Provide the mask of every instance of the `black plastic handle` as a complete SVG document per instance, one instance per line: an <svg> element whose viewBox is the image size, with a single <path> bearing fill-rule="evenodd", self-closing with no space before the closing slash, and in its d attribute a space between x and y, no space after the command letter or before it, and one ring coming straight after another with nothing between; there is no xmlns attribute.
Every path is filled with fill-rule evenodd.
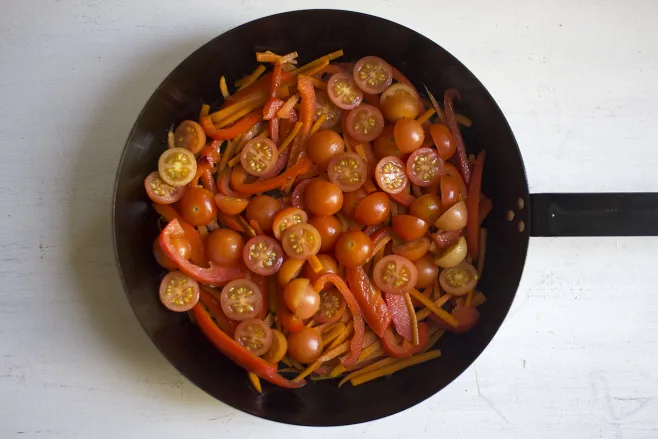
<svg viewBox="0 0 658 439"><path fill-rule="evenodd" d="M531 216L530 235L547 237L558 236L658 236L658 193L558 193L554 194L530 194Z"/></svg>

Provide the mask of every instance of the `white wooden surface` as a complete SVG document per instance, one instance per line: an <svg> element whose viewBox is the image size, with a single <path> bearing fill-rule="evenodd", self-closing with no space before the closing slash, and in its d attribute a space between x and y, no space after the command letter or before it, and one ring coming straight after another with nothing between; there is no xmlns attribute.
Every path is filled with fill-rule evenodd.
<svg viewBox="0 0 658 439"><path fill-rule="evenodd" d="M469 438L658 438L658 302L657 239L532 239L525 274L511 313L493 343L469 370L434 398L403 413L378 422L334 429L315 429L284 426L245 415L209 397L178 374L154 348L137 323L122 292L111 249L110 202L116 167L127 133L145 101L166 74L194 49L227 29L260 16L292 9L326 6L327 2L304 0L256 1L92 0L2 0L0 8L0 438L252 438L416 437ZM521 145L533 191L658 191L658 4L654 1L602 1L372 0L365 2L340 0L334 7L354 8L395 20L436 40L472 69L500 103Z"/></svg>

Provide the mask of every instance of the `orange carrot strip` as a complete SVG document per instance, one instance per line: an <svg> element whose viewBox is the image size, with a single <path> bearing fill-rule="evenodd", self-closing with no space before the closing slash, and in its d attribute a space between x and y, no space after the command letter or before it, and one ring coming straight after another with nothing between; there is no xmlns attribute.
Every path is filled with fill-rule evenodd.
<svg viewBox="0 0 658 439"><path fill-rule="evenodd" d="M345 342L321 355L317 360L310 365L301 373L292 380L295 382L299 382L311 373L318 368L324 363L332 359L337 357L342 354L348 352L350 349L350 341L345 341Z"/></svg>
<svg viewBox="0 0 658 439"><path fill-rule="evenodd" d="M345 383L353 379L367 374L373 371L375 371L381 368L389 365L398 361L398 359L389 357L372 364L354 372L348 375L339 382L338 387L340 387Z"/></svg>
<svg viewBox="0 0 658 439"><path fill-rule="evenodd" d="M325 113L324 113L320 115L311 128L309 132L309 137L316 133L320 128L322 124L323 124L327 117Z"/></svg>
<svg viewBox="0 0 658 439"><path fill-rule="evenodd" d="M300 73L306 72L314 67L323 63L326 61L331 61L340 57L343 56L343 50L339 50L328 54L302 66L298 68L295 72Z"/></svg>
<svg viewBox="0 0 658 439"><path fill-rule="evenodd" d="M228 98L230 95L227 84L225 76L221 76L219 84L220 91L224 99Z"/></svg>
<svg viewBox="0 0 658 439"><path fill-rule="evenodd" d="M206 104L202 104L199 116L199 118L203 117L208 116L210 108L210 106Z"/></svg>
<svg viewBox="0 0 658 439"><path fill-rule="evenodd" d="M434 313L451 326L458 328L458 323L454 316L437 306L429 299L415 289L409 290L409 294L428 308L432 312Z"/></svg>
<svg viewBox="0 0 658 439"><path fill-rule="evenodd" d="M421 321L428 317L433 312L427 308L425 308L416 313L416 317L417 321ZM433 303L436 305L434 306L441 307L446 303L453 297L449 294L445 294Z"/></svg>
<svg viewBox="0 0 658 439"><path fill-rule="evenodd" d="M252 84L264 73L266 69L264 65L259 65L251 74L245 77L240 79L235 83L235 87L239 87L238 91L241 90Z"/></svg>
<svg viewBox="0 0 658 439"><path fill-rule="evenodd" d="M419 123L422 124L428 121L436 112L433 108L431 108L427 110L419 117L415 120Z"/></svg>
<svg viewBox="0 0 658 439"><path fill-rule="evenodd" d="M437 358L442 354L439 350L433 350L396 361L379 369L365 374L351 380L351 382L354 387L367 382L396 372L411 366Z"/></svg>
<svg viewBox="0 0 658 439"><path fill-rule="evenodd" d="M262 393L262 388L261 383L259 377L255 374L251 372L248 372L248 376L251 383L254 387L255 389L258 393Z"/></svg>
<svg viewBox="0 0 658 439"><path fill-rule="evenodd" d="M410 294L406 293L404 296L406 305L409 313L411 322L412 340L413 344L417 347L420 343L419 336L418 323L417 321L413 303L412 302Z"/></svg>
<svg viewBox="0 0 658 439"><path fill-rule="evenodd" d="M302 122L296 122L293 128L289 134L284 140L281 144L278 149L279 155L287 148L297 135L303 125Z"/></svg>

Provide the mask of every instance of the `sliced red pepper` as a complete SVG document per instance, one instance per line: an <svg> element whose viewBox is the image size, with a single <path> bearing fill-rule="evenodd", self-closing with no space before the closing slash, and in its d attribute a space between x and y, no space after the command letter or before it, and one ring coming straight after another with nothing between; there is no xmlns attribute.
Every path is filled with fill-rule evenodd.
<svg viewBox="0 0 658 439"><path fill-rule="evenodd" d="M218 172L217 181L218 192L224 195L238 198L242 198L246 197L246 194L241 194L235 191L230 188L231 170L230 168L226 168L219 173Z"/></svg>
<svg viewBox="0 0 658 439"><path fill-rule="evenodd" d="M468 213L467 228L467 240L469 253L473 259L478 256L480 224L479 217L479 212L481 188L483 169L486 151L482 150L478 155L475 162L474 170L470 184L468 197L466 201Z"/></svg>
<svg viewBox="0 0 658 439"><path fill-rule="evenodd" d="M282 69L281 64L274 64L270 89L270 98L275 99L277 96L277 92L279 87L281 83Z"/></svg>
<svg viewBox="0 0 658 439"><path fill-rule="evenodd" d="M297 84L301 99L300 119L303 124L298 135L295 139L291 148L291 154L289 163L289 167L297 162L302 155L305 155L304 150L306 141L313 123L315 113L316 101L315 91L312 83L310 79L302 75L297 77Z"/></svg>
<svg viewBox="0 0 658 439"><path fill-rule="evenodd" d="M275 177L250 183L245 182L248 175L240 165L236 165L231 175L231 183L234 189L239 192L248 195L260 193L279 188L293 180L298 176L308 171L314 163L307 157L303 157L298 163L289 168L281 174Z"/></svg>
<svg viewBox="0 0 658 439"><path fill-rule="evenodd" d="M274 118L270 120L269 121L269 128L270 138L278 147L280 139L279 132L279 120L278 118Z"/></svg>
<svg viewBox="0 0 658 439"><path fill-rule="evenodd" d="M183 258L171 241L171 236L181 236L184 232L178 220L174 219L163 229L159 237L159 242L164 252L176 265L183 273L201 283L213 286L221 286L232 280L246 277L245 269L239 266L233 267L225 267L216 265L211 262L209 268L203 268L192 263Z"/></svg>
<svg viewBox="0 0 658 439"><path fill-rule="evenodd" d="M190 243L191 249L191 262L200 266L208 266L208 260L206 256L203 242L198 231L180 216L171 205L162 205L153 203L154 210L169 223L176 219L183 230L184 238Z"/></svg>
<svg viewBox="0 0 658 439"><path fill-rule="evenodd" d="M391 314L393 324L397 332L404 338L411 342L413 337L411 323L411 318L408 307L407 307L404 295L400 295L384 294L384 298Z"/></svg>
<svg viewBox="0 0 658 439"><path fill-rule="evenodd" d="M341 364L346 368L352 367L356 363L363 348L364 341L365 327L362 314L358 304L352 292L342 278L336 274L328 273L319 277L313 285L315 291L320 292L328 282L333 284L343 296L352 314L354 330L354 335L350 343L350 353L341 359Z"/></svg>
<svg viewBox="0 0 658 439"><path fill-rule="evenodd" d="M395 201L407 207L409 207L416 198L416 197L405 191L402 191L402 192L395 194L388 193L389 197Z"/></svg>
<svg viewBox="0 0 658 439"><path fill-rule="evenodd" d="M213 170L213 166L208 159L199 159L197 167L197 171L192 181L192 185L198 185L199 178L200 179L204 188L210 191L214 194L217 193L217 187L213 178L212 174Z"/></svg>
<svg viewBox="0 0 658 439"><path fill-rule="evenodd" d="M404 339L400 345L396 339L392 326L387 327L384 335L381 339L384 350L392 357L399 358L405 358L420 352L422 352L429 342L429 329L426 323L418 322L419 344L418 346Z"/></svg>
<svg viewBox="0 0 658 439"><path fill-rule="evenodd" d="M458 162L462 176L466 184L469 185L471 177L465 146L458 124L455 117L454 104L455 98L459 104L461 96L458 90L454 89L447 89L444 95L444 106L449 129L455 140Z"/></svg>
<svg viewBox="0 0 658 439"><path fill-rule="evenodd" d="M214 296L211 292L202 287L200 289L200 300L206 307L211 316L215 321L221 330L228 334L232 338L238 322L230 319L226 316L221 306L220 300Z"/></svg>
<svg viewBox="0 0 658 439"><path fill-rule="evenodd" d="M199 157L199 162L203 159L208 160L211 165L216 166L219 162L220 156L220 152L222 141L214 140L202 150Z"/></svg>
<svg viewBox="0 0 658 439"><path fill-rule="evenodd" d="M263 120L270 120L275 118L278 111L282 108L285 103L283 100L276 98L271 98L265 105L263 109Z"/></svg>
<svg viewBox="0 0 658 439"><path fill-rule="evenodd" d="M386 303L382 297L381 291L373 285L364 269L360 265L359 267L346 269L346 279L368 325L381 337L391 321L392 316ZM404 304L404 296L401 296Z"/></svg>
<svg viewBox="0 0 658 439"><path fill-rule="evenodd" d="M248 114L231 126L224 129L217 129L214 125L210 116L201 117L200 122L204 130L208 136L216 140L225 140L232 139L245 132L258 123L262 118L262 112L259 110L255 110Z"/></svg>
<svg viewBox="0 0 658 439"><path fill-rule="evenodd" d="M449 231L434 233L430 235L432 239L436 244L439 249L444 250L449 248L457 242L462 233L462 229L456 231Z"/></svg>
<svg viewBox="0 0 658 439"><path fill-rule="evenodd" d="M225 355L234 362L248 371L271 383L284 388L299 388L305 385L306 381L302 380L295 382L289 380L277 373L277 366L272 364L253 354L246 349L221 330L213 321L209 313L200 302L192 310L195 318L200 329L212 344Z"/></svg>
<svg viewBox="0 0 658 439"><path fill-rule="evenodd" d="M480 193L480 197L478 221L481 226L482 223L491 211L493 207L491 199L485 196L484 194Z"/></svg>

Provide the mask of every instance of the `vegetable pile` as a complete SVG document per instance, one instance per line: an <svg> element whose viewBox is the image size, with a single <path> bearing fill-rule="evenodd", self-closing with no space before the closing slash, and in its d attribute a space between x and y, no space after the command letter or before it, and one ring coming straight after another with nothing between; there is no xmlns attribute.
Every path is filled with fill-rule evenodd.
<svg viewBox="0 0 658 439"><path fill-rule="evenodd" d="M297 53L278 55L271 52L256 53L258 68L235 83L236 90L230 95L225 76L218 84L225 101L214 111L204 103L197 121L185 120L169 133L167 150L159 157L158 170L148 175L143 183L156 211L166 223L152 248L157 262L169 271L162 280L159 293L162 304L172 311L186 312L213 345L245 370L255 389L261 391L260 378L285 388L299 388L311 380L338 378L355 386L441 356L435 345L445 332L464 333L479 321L478 308L487 298L475 288L484 266L486 230L480 226L493 206L480 191L485 153L468 156L459 128L472 123L453 109L461 97L456 89L446 90L442 108L427 89L427 102L407 78L381 58L368 56L353 64L332 62L344 54L338 50L298 68Z"/></svg>

